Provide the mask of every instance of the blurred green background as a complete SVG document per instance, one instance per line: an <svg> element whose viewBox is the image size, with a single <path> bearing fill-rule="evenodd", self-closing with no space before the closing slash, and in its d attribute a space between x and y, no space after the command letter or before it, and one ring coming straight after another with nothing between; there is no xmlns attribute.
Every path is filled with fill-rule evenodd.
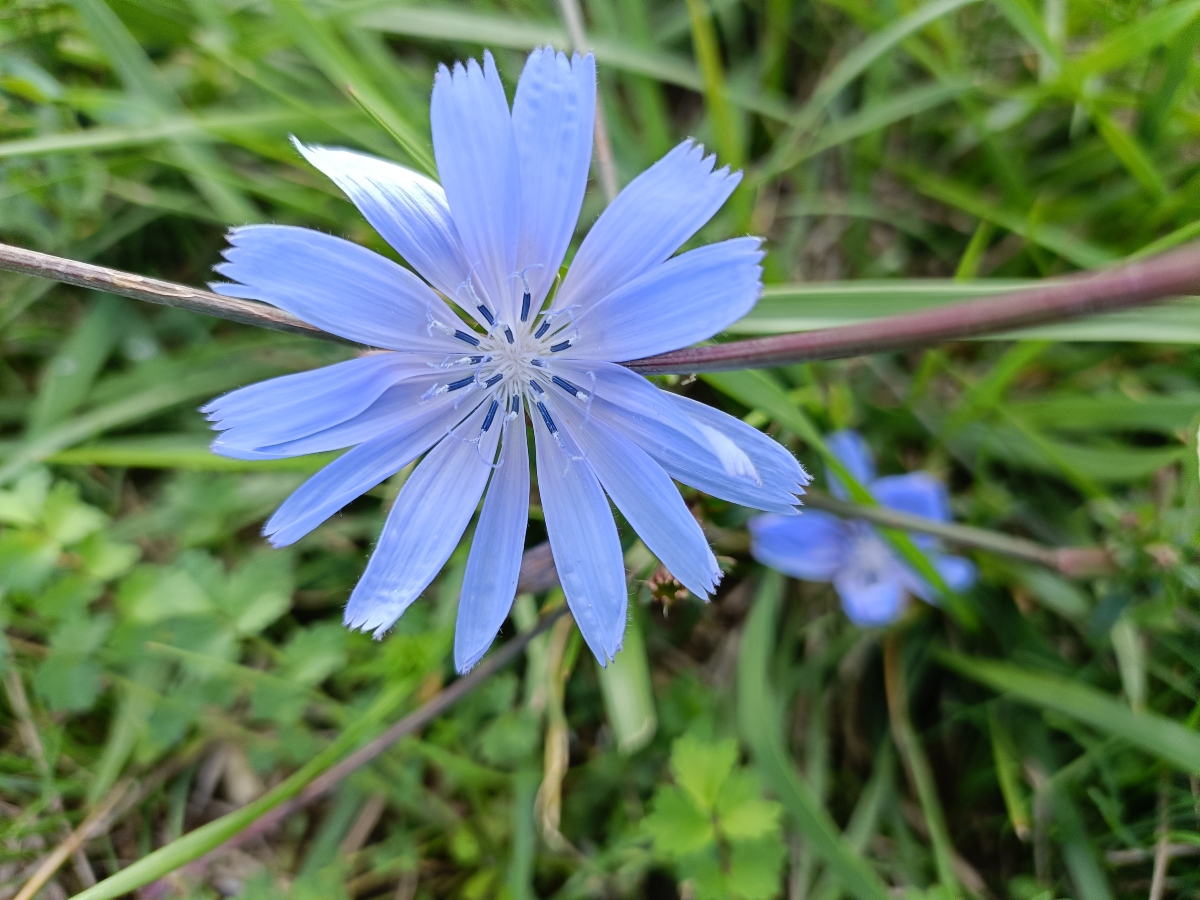
<svg viewBox="0 0 1200 900"><path fill-rule="evenodd" d="M745 510L689 492L728 573L715 603L679 595L627 528L634 630L618 665L602 675L568 626L537 638L519 662L281 827L143 891L142 897L646 898L1144 898L1200 896L1200 574L1195 551L1200 514L1195 436L1200 420L1200 306L1184 299L1162 307L916 352L660 384L743 416L790 447L822 481L814 433L855 426L867 436L886 474L926 468L950 484L959 520L1059 547L1101 547L1113 564L1105 575L1076 578L981 550L967 618L920 606L887 631L851 627L827 586L786 584L757 570L746 555ZM405 474L401 473L288 550L269 550L257 533L264 518L321 460L250 464L210 456L198 404L237 385L346 358L349 350L18 276L0 276L0 791L0 898L13 897L41 860L95 809L109 810L102 826L40 892L61 899L261 795L386 699L393 716L430 698L452 677L450 650L463 551L382 642L341 628L341 609ZM1109 0L582 0L620 183L692 134L747 178L699 241L749 232L767 236L766 297L730 334L765 334L859 321L1159 251L1200 234L1200 2ZM363 149L420 169L429 163L428 100L435 65L493 49L510 91L532 46L570 46L562 9L550 0L404 4L391 0L0 0L0 238L13 244L200 286L210 279L228 225L271 221L315 227L391 253L348 203L290 147L287 136ZM555 591L520 598L501 639L531 627ZM583 233L606 201L593 180L580 226Z"/></svg>

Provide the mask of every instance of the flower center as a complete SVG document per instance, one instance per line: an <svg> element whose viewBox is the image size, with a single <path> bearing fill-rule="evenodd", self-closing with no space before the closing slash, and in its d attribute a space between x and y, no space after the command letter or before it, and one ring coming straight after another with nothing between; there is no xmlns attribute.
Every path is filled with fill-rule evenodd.
<svg viewBox="0 0 1200 900"><path fill-rule="evenodd" d="M499 318L486 303L478 302L476 307L488 330L482 333L466 327L455 329L431 319L430 326L450 335L464 345L464 355L447 357L440 366L455 373L431 387L424 395L423 401L448 393L461 391L464 399L477 389L487 391L493 396L481 430L488 431L501 407L510 418L519 414L522 400L540 416L550 433L557 437L558 429L543 399L548 391L559 390L586 404L592 399L588 392L552 371L554 356L577 343L579 335L568 310L549 311L531 317L531 297L528 289L523 295L519 322L509 323Z"/></svg>

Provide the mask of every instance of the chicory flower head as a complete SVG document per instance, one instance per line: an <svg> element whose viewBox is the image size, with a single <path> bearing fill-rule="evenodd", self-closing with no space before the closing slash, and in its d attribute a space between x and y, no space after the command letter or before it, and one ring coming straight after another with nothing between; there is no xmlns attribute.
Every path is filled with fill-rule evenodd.
<svg viewBox="0 0 1200 900"><path fill-rule="evenodd" d="M931 603L934 598L931 586L907 567L867 522L857 520L847 521L821 511L809 510L798 516L760 515L750 520L751 552L760 563L792 577L809 581L832 582L848 617L857 624L870 627L888 624L900 615L909 594ZM834 454L882 506L943 522L952 520L945 486L925 472L877 478L874 461L865 440L856 432L848 430L833 434L827 441ZM925 552L948 586L957 591L973 584L976 570L968 559L939 553L937 542L928 535L911 534L912 541ZM849 494L835 473L827 473L832 493L846 500Z"/></svg>
<svg viewBox="0 0 1200 900"><path fill-rule="evenodd" d="M490 646L513 601L526 533L530 487L526 416L532 422L539 495L554 559L570 609L594 655L604 664L620 649L626 622L627 583L610 498L651 550L690 591L707 599L722 573L672 478L743 506L790 513L809 478L787 451L742 421L661 389L616 363L679 348L710 337L746 313L760 295L760 240L738 237L673 256L720 208L741 179L686 141L629 184L593 225L554 292L585 194L592 148L596 77L593 56L569 58L548 48L530 54L510 109L493 58L438 69L432 96L432 135L441 185L403 167L347 150L297 145L308 160L336 183L417 274L355 244L304 228L264 225L233 229L214 291L275 305L324 330L387 351L236 390L203 408L220 433L213 451L234 458L271 459L352 447L299 488L268 521L263 531L276 546L290 545L355 498L423 455L399 494L368 565L345 610L345 624L383 634L442 569L484 497L465 571L454 642L458 670L471 668Z"/></svg>

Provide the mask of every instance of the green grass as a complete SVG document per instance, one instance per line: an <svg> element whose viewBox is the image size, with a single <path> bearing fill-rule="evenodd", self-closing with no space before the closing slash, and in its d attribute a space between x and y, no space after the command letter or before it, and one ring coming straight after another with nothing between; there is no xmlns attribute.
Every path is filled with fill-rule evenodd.
<svg viewBox="0 0 1200 900"><path fill-rule="evenodd" d="M766 577L746 556L745 510L688 493L729 571L717 600L705 607L651 580L657 562L623 530L644 657L605 677L566 629L534 639L522 661L266 837L192 867L157 896L505 898L784 896L791 898L1146 898L1159 834L1182 848L1200 843L1200 564L1200 493L1195 436L1200 425L1200 305L1187 297L1167 305L899 354L662 384L766 428L822 479L822 433L855 426L867 436L886 474L925 468L948 481L960 521L1062 547L1104 547L1115 564L1107 575L1075 579L979 551L980 585L911 612L886 634L852 628L828 587ZM234 386L343 359L349 350L7 274L0 278L0 831L0 893L9 897L50 849L117 791L133 790L82 853L97 880L144 861L96 897L188 862L222 829L245 825L395 711L413 708L446 684L463 551L381 643L341 629L340 614L404 472L286 551L269 550L257 533L266 516L322 459L256 465L211 457L198 404ZM765 298L729 335L772 334L856 322L1020 286L1053 275L1149 255L1200 236L1200 2L816 0L583 0L604 110L622 184L690 134L747 172L744 185L698 240L755 232L768 238ZM329 183L299 158L287 138L354 147L431 171L428 100L435 65L492 48L511 91L528 48L567 40L555 0L10 0L0 5L0 241L197 285L209 280L228 226L253 221L304 224L392 253ZM1200 892L1194 857L1177 856L1167 869L1167 897ZM531 627L553 593L520 597L501 639ZM68 859L41 897L77 894L89 876ZM579 236L605 203L594 181ZM534 507L530 543L544 533Z"/></svg>

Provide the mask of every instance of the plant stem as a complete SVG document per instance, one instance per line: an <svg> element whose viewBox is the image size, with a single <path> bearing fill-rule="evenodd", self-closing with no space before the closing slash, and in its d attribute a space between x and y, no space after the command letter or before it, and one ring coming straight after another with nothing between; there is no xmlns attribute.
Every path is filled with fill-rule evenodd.
<svg viewBox="0 0 1200 900"><path fill-rule="evenodd" d="M968 301L846 326L689 348L623 363L630 369L645 374L684 374L770 367L813 360L842 358L907 349L1153 303L1200 292L1200 241L1160 255L1110 269L1044 280L1038 285L979 301ZM221 296L195 288L0 244L0 268L264 327L343 343L347 340L324 332L266 304Z"/></svg>

